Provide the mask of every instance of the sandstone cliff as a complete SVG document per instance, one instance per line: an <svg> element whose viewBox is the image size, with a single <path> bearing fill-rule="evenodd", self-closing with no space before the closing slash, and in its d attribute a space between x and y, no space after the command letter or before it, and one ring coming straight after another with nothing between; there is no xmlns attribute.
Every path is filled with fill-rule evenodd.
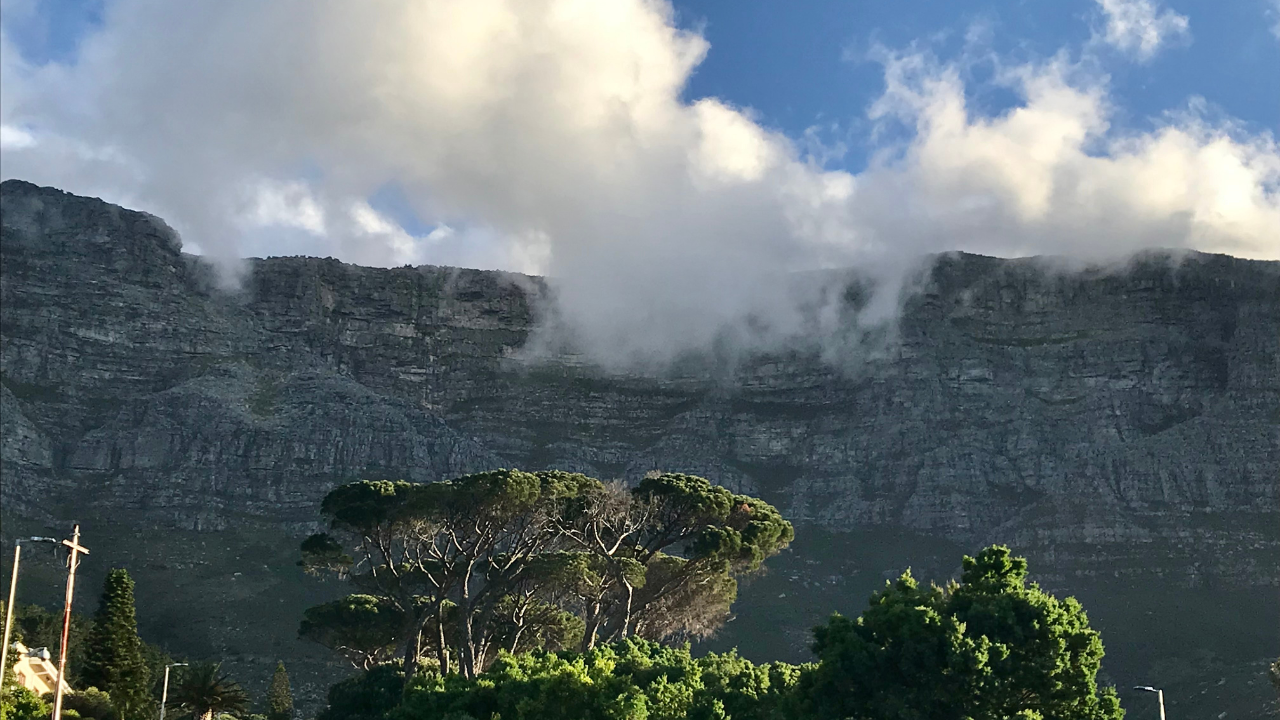
<svg viewBox="0 0 1280 720"><path fill-rule="evenodd" d="M720 642L742 644L747 655L803 657L806 629L833 609L856 615L869 590L909 563L922 575L946 578L962 553L999 540L1028 555L1043 585L1082 597L1109 645L1108 670L1121 685L1163 676L1192 688L1206 666L1238 685L1252 680L1256 660L1277 652L1280 574L1280 265L1219 256L1145 257L1117 270L1060 271L1043 262L956 255L937 259L922 290L908 299L893 342L882 356L843 365L798 352L751 358L727 375L672 371L658 377L606 373L568 356L531 360L520 353L545 286L537 278L440 267L372 269L312 258L249 260L240 289L230 290L155 217L17 181L2 184L0 304L3 506L5 537L79 518L101 567L85 566L92 584L110 565L127 565L138 579L143 631L179 652L227 657L266 676L278 656L302 668L320 668L325 656L293 639L301 606L342 590L303 578L293 563L297 540L316 525L318 501L332 485L360 476L434 480L494 466L580 470L602 477L636 477L653 468L693 472L764 497L797 522L800 540L767 576L742 588L738 617ZM57 568L36 569L30 583L48 587ZM1242 698L1266 697L1256 682Z"/></svg>

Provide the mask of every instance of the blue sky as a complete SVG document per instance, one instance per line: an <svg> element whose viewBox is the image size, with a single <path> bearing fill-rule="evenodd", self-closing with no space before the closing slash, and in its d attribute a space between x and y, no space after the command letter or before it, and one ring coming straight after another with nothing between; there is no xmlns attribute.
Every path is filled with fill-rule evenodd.
<svg viewBox="0 0 1280 720"><path fill-rule="evenodd" d="M692 0L675 4L682 25L701 28L713 48L688 85L688 97L719 96L756 110L763 122L798 137L808 126L857 126L867 106L882 90L882 71L866 57L875 42L897 48L919 43L943 57L959 55L971 28L981 29L992 51L1010 58L1046 58L1064 50L1077 55L1104 21L1100 8L1091 2L950 2L943 0L854 0L784 3L761 0ZM1280 40L1271 28L1279 22L1274 5L1263 0L1174 0L1161 6L1189 18L1192 39L1159 52L1147 63L1134 63L1118 52L1104 52L1101 59L1125 124L1149 128L1151 118L1185 106L1192 97L1202 97L1222 112L1260 129L1280 130ZM990 90L973 94L976 105L990 114L1006 111L1016 100L1009 93ZM855 166L863 156L855 150L850 159Z"/></svg>

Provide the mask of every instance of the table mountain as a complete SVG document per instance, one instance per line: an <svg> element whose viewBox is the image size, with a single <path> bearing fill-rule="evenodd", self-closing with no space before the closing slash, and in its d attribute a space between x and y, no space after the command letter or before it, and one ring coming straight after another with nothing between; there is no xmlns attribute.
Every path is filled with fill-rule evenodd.
<svg viewBox="0 0 1280 720"><path fill-rule="evenodd" d="M944 579L955 572L961 554L1000 541L1027 555L1042 586L1083 599L1109 650L1105 671L1120 686L1161 682L1181 710L1252 712L1268 698L1260 664L1280 643L1280 264L1201 254L1139 256L1122 267L1065 269L1057 263L955 254L937 257L879 352L844 359L799 349L749 357L724 370L698 362L652 374L607 372L570 353L536 356L522 350L549 292L538 277L441 267L365 268L306 256L246 261L238 286L228 289L208 263L188 254L163 220L95 200L11 179L0 185L0 343L3 513L5 538L81 521L89 548L80 607L110 566L127 566L136 579L141 632L177 653L226 659L251 686L264 686L277 659L285 659L301 695L315 699L336 671L324 653L294 638L301 609L344 589L304 577L295 564L297 542L317 526L319 501L333 485L358 477L434 481L489 467L557 468L634 479L653 469L696 473L771 501L797 524L798 541L766 574L743 585L735 619L711 646L738 645L748 657L804 659L808 628L834 610L857 615L870 591L910 564L916 575ZM21 590L33 600L59 597L56 562L34 560Z"/></svg>

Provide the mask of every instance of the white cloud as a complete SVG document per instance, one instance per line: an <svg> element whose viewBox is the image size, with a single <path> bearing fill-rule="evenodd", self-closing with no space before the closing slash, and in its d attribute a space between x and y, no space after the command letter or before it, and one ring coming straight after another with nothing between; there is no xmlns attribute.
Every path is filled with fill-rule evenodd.
<svg viewBox="0 0 1280 720"><path fill-rule="evenodd" d="M1068 81L1075 69L1060 58L1047 64L1020 66L1003 77L1024 98L1019 106L999 117L976 117L966 105L964 86L955 67L933 63L923 55L904 55L887 60L888 89L873 112L882 120L895 119L911 124L915 134L901 158L875 166L859 177L861 198L854 194L855 216L867 233L900 243L918 238L921 250L937 249L942 234L952 247L1005 256L1051 253L1101 260L1144 247L1192 248L1258 258L1280 258L1280 151L1271 135L1247 136L1232 127L1211 126L1195 108L1167 116L1152 133L1112 133L1104 79ZM892 197L906 198L909 204L891 204Z"/></svg>
<svg viewBox="0 0 1280 720"><path fill-rule="evenodd" d="M321 235L325 234L325 214L323 209L311 193L307 185L299 181L277 182L263 180L259 183L253 194L253 208L247 216L254 224L266 226L277 225L302 229L314 234Z"/></svg>
<svg viewBox="0 0 1280 720"><path fill-rule="evenodd" d="M1102 38L1107 43L1144 61L1151 59L1164 44L1173 41L1186 41L1190 39L1189 21L1187 17L1168 9L1160 9L1158 0L1096 0L1106 18L1106 25Z"/></svg>
<svg viewBox="0 0 1280 720"><path fill-rule="evenodd" d="M30 147L34 145L36 141L32 134L20 128L9 125L0 125L0 149L17 149Z"/></svg>
<svg viewBox="0 0 1280 720"><path fill-rule="evenodd" d="M1166 117L1152 133L1114 131L1105 79L1083 75L1063 60L1005 68L998 78L1023 96L1017 108L993 118L969 108L961 71L921 54L885 55L886 94L872 107L872 124L904 126L908 135L858 175L821 169L797 144L716 98L682 101L684 85L709 48L702 36L675 28L671 7L657 0L561 0L389 1L374 8L314 0L187 2L120 0L107 5L102 31L84 43L77 65L31 68L9 62L0 91L0 123L31 132L33 144L6 151L3 173L131 204L164 217L212 257L308 253L379 266L423 262L546 272L556 287L559 317L597 358L625 363L663 360L721 339L771 345L812 330L785 278L795 270L856 265L886 281L873 312L891 315L903 272L921 254L959 248L992 254L1113 258L1143 247L1199 248L1253 257L1280 257L1280 155L1272 138L1210 123L1194 113ZM438 228L425 238L411 236L365 201L388 182L403 188L418 217Z"/></svg>

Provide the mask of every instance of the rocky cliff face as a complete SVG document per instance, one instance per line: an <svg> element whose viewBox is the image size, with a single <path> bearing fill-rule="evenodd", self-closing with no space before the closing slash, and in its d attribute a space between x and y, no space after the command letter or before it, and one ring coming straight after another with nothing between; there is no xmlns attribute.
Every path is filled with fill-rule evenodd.
<svg viewBox="0 0 1280 720"><path fill-rule="evenodd" d="M439 267L371 269L311 258L249 260L240 289L224 290L201 260L182 254L174 232L152 216L16 181L0 185L2 462L5 534L80 518L104 566L126 564L138 578L143 628L178 651L224 656L267 674L276 657L317 669L324 658L292 637L302 605L342 590L303 579L293 564L297 540L316 525L319 499L336 483L363 476L431 481L495 466L581 470L601 477L635 477L652 468L693 472L765 497L797 522L801 539L770 575L743 588L739 616L723 641L799 657L806 628L834 609L857 614L868 590L908 563L939 578L951 574L960 553L999 540L1029 555L1043 585L1081 595L1103 629L1120 683L1181 671L1160 666L1174 647L1214 654L1194 661L1235 668L1275 650L1280 560L1280 264L1204 255L1136 260L1123 270L1056 271L1043 263L961 255L937 259L922 290L907 301L895 341L881 357L834 364L800 352L749 359L728 373L672 372L662 377L609 374L565 356L531 360L520 354L544 288L537 278ZM1254 671L1221 671L1243 684Z"/></svg>

